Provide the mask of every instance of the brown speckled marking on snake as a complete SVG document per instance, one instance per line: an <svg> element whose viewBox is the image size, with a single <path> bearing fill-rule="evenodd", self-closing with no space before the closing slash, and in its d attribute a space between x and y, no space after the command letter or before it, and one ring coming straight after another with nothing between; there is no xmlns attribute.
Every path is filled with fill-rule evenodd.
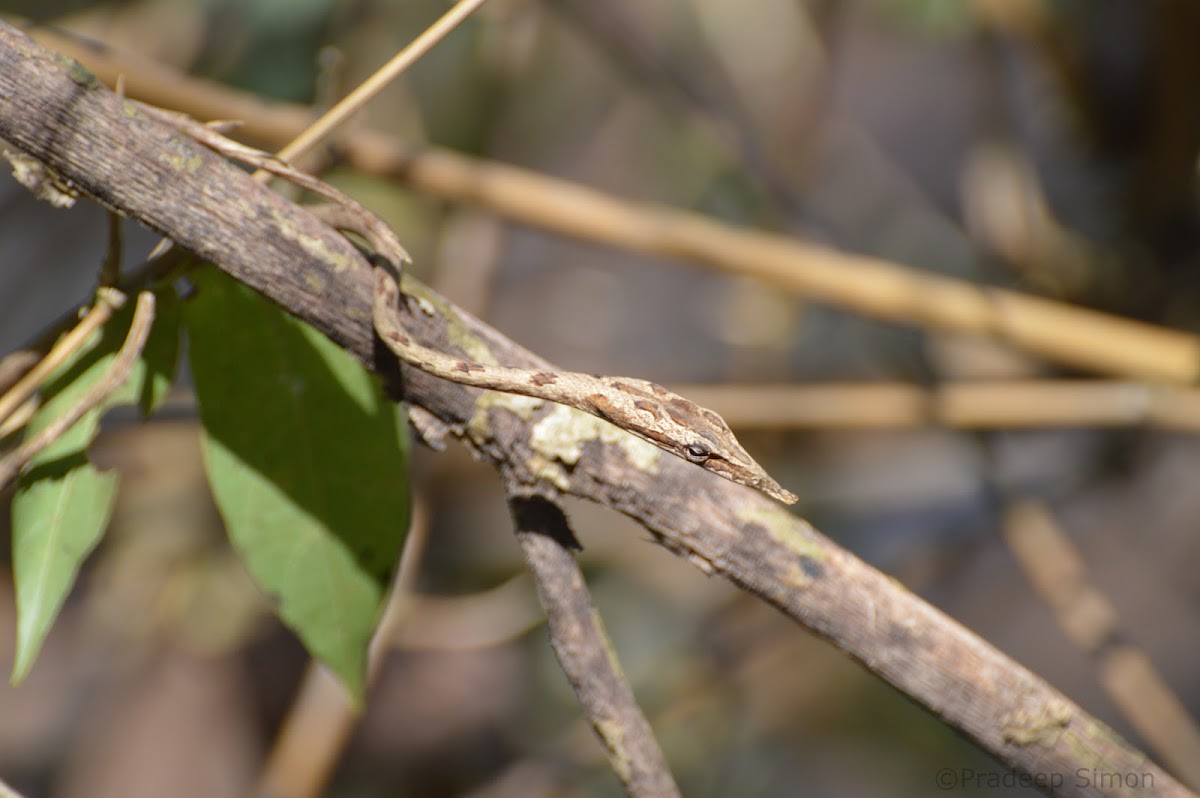
<svg viewBox="0 0 1200 798"><path fill-rule="evenodd" d="M656 403L639 399L634 402L635 408L644 412L657 416L660 412L660 408Z"/></svg>
<svg viewBox="0 0 1200 798"><path fill-rule="evenodd" d="M474 373L486 371L488 367L468 361L458 360L454 362L453 371L460 375L468 375Z"/></svg>
<svg viewBox="0 0 1200 798"><path fill-rule="evenodd" d="M472 363L421 345L403 331L399 312L400 288L386 266L377 266L372 317L379 337L400 360L422 371L458 384L518 394L564 404L608 421L670 453L735 482L755 488L785 503L794 503L797 497L779 486L743 448L720 416L695 404L657 384L635 378L595 376L567 371L551 372ZM263 152L239 144L188 117L142 105L150 113L221 154L276 175L329 200L331 204L309 208L330 226L359 236L398 273L411 259L393 232L380 218L335 188Z"/></svg>

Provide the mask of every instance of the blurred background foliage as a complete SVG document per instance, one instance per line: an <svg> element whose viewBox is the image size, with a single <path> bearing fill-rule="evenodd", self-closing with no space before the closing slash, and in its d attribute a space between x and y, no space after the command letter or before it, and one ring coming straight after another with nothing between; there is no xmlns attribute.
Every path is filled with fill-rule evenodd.
<svg viewBox="0 0 1200 798"><path fill-rule="evenodd" d="M578 181L622 197L663 203L913 266L1194 331L1200 327L1196 174L1200 123L1200 4L1031 0L761 0L749 5L717 0L494 0L363 112L355 124ZM932 427L855 431L759 428L742 436L820 528L1030 667L1139 745L1146 744L1102 690L1094 654L1075 648L1020 571L1000 532L1013 502L1037 499L1056 516L1119 617L1123 634L1148 655L1186 708L1198 708L1197 445L1193 436L1143 429L960 432ZM117 516L26 684L0 688L0 775L30 796L247 795L260 780L305 671L304 652L275 621L227 547L199 465L195 408L184 382L166 411L146 426L114 414L93 455L126 475ZM756 384L897 380L928 386L959 378L1073 376L998 344L891 325L812 305L753 283L514 227L476 208L450 206L361 174L331 176L396 225L426 280L550 360L579 370L637 375L665 382ZM630 678L687 796L927 795L940 767L996 772L998 766L852 663L757 602L658 549L625 520L582 504L572 508L591 585ZM620 793L548 648L494 475L453 451L417 457L413 480L429 535L411 611L328 787L306 785L329 796L612 796ZM99 3L8 0L0 8L267 98L327 107L434 20L447 4L422 0L133 0ZM96 206L53 212L6 179L0 190L0 345L12 350L88 292L104 248L104 216ZM0 588L0 663L11 662L12 589ZM131 260L155 239L129 227ZM959 783L964 794L1011 793ZM309 731L317 748L331 721Z"/></svg>

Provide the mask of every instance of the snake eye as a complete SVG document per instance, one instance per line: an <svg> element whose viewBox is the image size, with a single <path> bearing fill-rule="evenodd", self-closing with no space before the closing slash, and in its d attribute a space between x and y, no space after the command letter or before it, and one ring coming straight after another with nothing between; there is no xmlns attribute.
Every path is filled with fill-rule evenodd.
<svg viewBox="0 0 1200 798"><path fill-rule="evenodd" d="M694 463L703 463L711 457L711 450L701 444L695 443L691 443L686 446L684 450L688 460Z"/></svg>

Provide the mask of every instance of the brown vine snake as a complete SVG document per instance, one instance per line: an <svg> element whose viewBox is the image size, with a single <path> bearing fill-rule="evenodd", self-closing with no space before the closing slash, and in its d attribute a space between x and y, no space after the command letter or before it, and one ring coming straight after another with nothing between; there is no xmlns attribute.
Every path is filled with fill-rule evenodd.
<svg viewBox="0 0 1200 798"><path fill-rule="evenodd" d="M325 198L329 203L305 208L337 231L359 235L373 251L372 262L376 263L373 320L378 336L401 361L434 376L467 386L523 395L566 405L607 421L661 449L734 482L751 487L785 503L794 503L798 498L775 482L740 445L722 417L656 384L636 378L597 376L567 371L533 370L475 363L423 346L407 334L400 319L401 292L396 277L411 259L393 231L379 217L342 192L272 156L224 137L218 130L184 115L140 104L143 109L221 155L260 169Z"/></svg>

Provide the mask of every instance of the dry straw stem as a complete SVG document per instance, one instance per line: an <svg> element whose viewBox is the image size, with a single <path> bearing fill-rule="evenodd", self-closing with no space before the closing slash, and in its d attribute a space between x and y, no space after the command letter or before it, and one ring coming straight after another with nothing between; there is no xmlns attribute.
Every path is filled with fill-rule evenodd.
<svg viewBox="0 0 1200 798"><path fill-rule="evenodd" d="M418 60L481 6L485 0L461 0L397 54L314 123L308 126L276 154L278 158L285 161L291 161L308 151L367 103L382 89Z"/></svg>
<svg viewBox="0 0 1200 798"><path fill-rule="evenodd" d="M151 292L142 292L138 298L130 330L124 343L105 374L94 384L76 404L0 460L0 489L6 486L32 458L56 440L88 412L124 383L143 348L154 319L155 298Z"/></svg>
<svg viewBox="0 0 1200 798"><path fill-rule="evenodd" d="M0 358L0 401L6 400L5 394L24 376L43 359L44 355L39 352L27 349L20 349ZM36 409L36 400L28 400L6 415L0 415L0 442L23 427Z"/></svg>
<svg viewBox="0 0 1200 798"><path fill-rule="evenodd" d="M954 381L926 388L905 383L825 383L814 385L746 384L671 385L672 390L720 413L732 427L742 430L812 428L895 429L930 426L973 429L1149 426L1200 433L1200 390L1130 381L1038 380Z"/></svg>
<svg viewBox="0 0 1200 798"><path fill-rule="evenodd" d="M1115 607L1090 579L1083 558L1043 504L1030 501L1015 503L1008 511L1004 529L1005 539L1037 592L1052 609L1066 636L1092 659L1102 685L1113 702L1166 763L1192 789L1200 788L1200 729L1144 652L1124 640Z"/></svg>
<svg viewBox="0 0 1200 798"><path fill-rule="evenodd" d="M43 356L35 351L23 349L11 353L0 359L0 395L4 394L11 388L41 360ZM0 414L0 421L5 417Z"/></svg>
<svg viewBox="0 0 1200 798"><path fill-rule="evenodd" d="M91 308L75 326L53 346L46 356L24 374L9 391L0 398L0 422L4 421L26 400L35 392L38 386L87 341L92 334L111 318L112 314L123 306L126 298L121 292L107 288L102 288L97 291L96 299Z"/></svg>
<svg viewBox="0 0 1200 798"><path fill-rule="evenodd" d="M735 228L699 214L616 198L571 182L429 146L407 146L379 133L359 129L342 137L337 144L352 166L360 170L394 178L432 196L481 205L508 218L555 233L641 253L670 257L738 276L755 278L792 293L885 320L997 338L1056 362L1111 375L1191 384L1200 379L1200 337L1020 293L929 274L880 259L846 253L775 234ZM128 96L154 105L177 109L199 119L243 119L242 135L263 145L280 146L306 127L311 116L304 106L262 103L258 98L183 75L175 70L43 29L31 32L43 44L78 59L110 85L123 73Z"/></svg>
<svg viewBox="0 0 1200 798"><path fill-rule="evenodd" d="M41 358L33 347L13 352L0 363L0 431L0 439L25 425L34 412L34 403L23 404L42 382L88 339L91 333L104 324L126 301L126 294L114 288L118 278L123 247L119 214L110 212L108 216L109 228L109 246L99 271L99 287L91 310ZM41 338L48 338L63 328L60 322L44 332ZM14 415L19 407L25 408L19 417ZM12 380L4 374L11 367Z"/></svg>
<svg viewBox="0 0 1200 798"><path fill-rule="evenodd" d="M557 411L550 406L515 413L495 403L481 408L479 392L405 368L402 396L456 436L466 439L481 459L529 490L545 489L551 477L557 490L604 505L633 519L671 550L705 571L738 585L839 648L1010 767L1032 774L1071 774L1080 768L1146 775L1159 795L1189 795L1186 789L1073 701L889 578L866 565L768 498L667 455L642 463L619 442L592 438L565 463L540 451L536 430ZM371 323L370 265L349 241L212 152L149 119L129 113L124 101L94 83L85 71L42 49L0 22L0 135L88 194L172 238L317 329L397 388L395 361L381 354ZM429 291L408 274L405 290L424 296L438 312L409 314L411 335L438 348L481 347L498 363L525 368L552 368L546 362ZM1058 792L1065 795L1101 794L1068 778ZM1135 791L1121 788L1107 793L1134 795Z"/></svg>

